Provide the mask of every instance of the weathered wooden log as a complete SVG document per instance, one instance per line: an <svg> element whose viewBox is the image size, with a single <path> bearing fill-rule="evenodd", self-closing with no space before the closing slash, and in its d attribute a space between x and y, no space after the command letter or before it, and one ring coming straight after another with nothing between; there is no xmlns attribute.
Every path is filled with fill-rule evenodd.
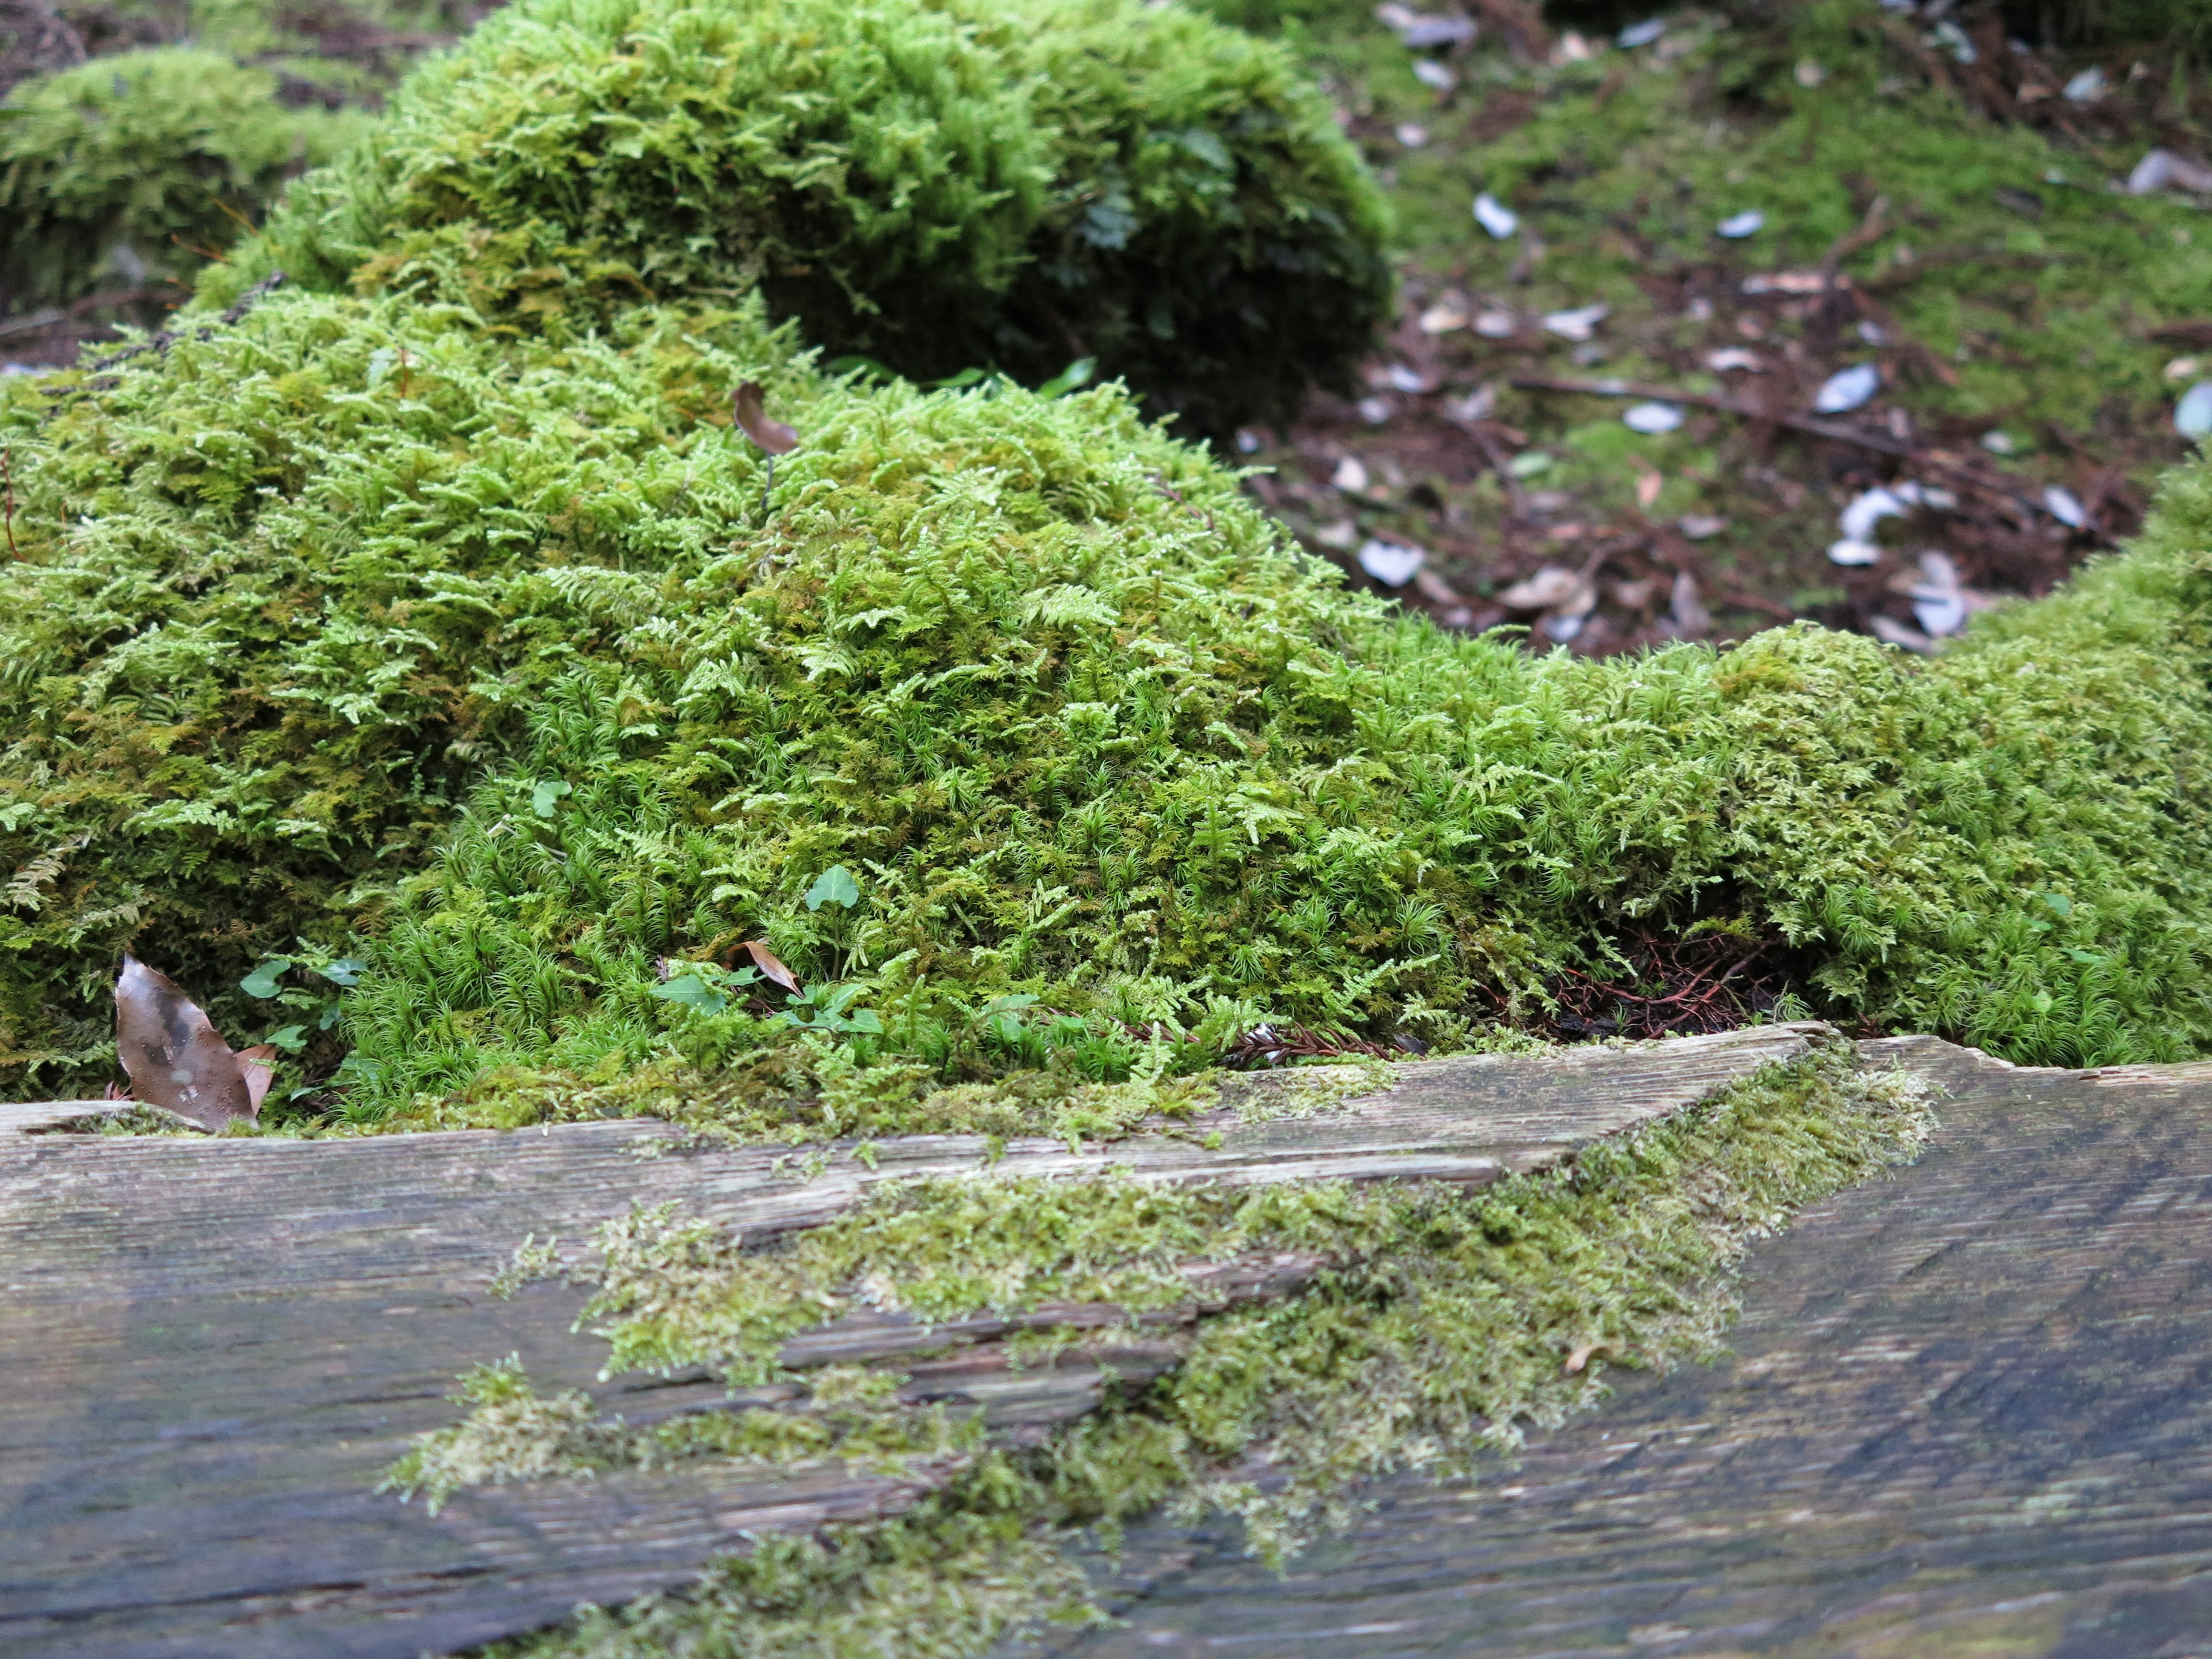
<svg viewBox="0 0 2212 1659"><path fill-rule="evenodd" d="M453 1421L452 1378L471 1363L517 1352L541 1389L580 1387L634 1424L729 1402L711 1378L597 1377L604 1346L570 1331L585 1292L546 1282L497 1300L487 1285L526 1236L580 1237L606 1217L672 1200L758 1240L828 1221L893 1177L1080 1175L1124 1167L1144 1179L1245 1185L1336 1177L1482 1182L1553 1164L1580 1145L1689 1105L1770 1060L1802 1055L1818 1027L1783 1025L1638 1048L1407 1063L1389 1091L1322 1116L1250 1122L1227 1110L1186 1132L1071 1151L1060 1142L935 1136L830 1149L818 1170L788 1152L687 1147L666 1125L635 1121L330 1141L92 1136L31 1132L114 1108L107 1102L12 1108L0 1120L0 1654L99 1654L121 1659L310 1655L404 1659L538 1626L585 1599L615 1600L685 1580L705 1559L751 1533L896 1511L947 1471L921 1467L898 1479L829 1466L763 1472L708 1464L459 1493L435 1520L372 1488L414 1434ZM927 1330L894 1318L852 1319L793 1342L793 1364L900 1356L908 1397L973 1404L997 1433L1033 1434L1092 1407L1108 1376L1139 1381L1173 1365L1182 1346L1174 1316L1132 1331L1107 1310L1066 1308ZM1050 1364L1012 1370L995 1342L1023 1326L1096 1323L1099 1334ZM1292 1259L1238 1263L1193 1304L1292 1291L1312 1265Z"/></svg>
<svg viewBox="0 0 2212 1659"><path fill-rule="evenodd" d="M2143 1659L2212 1652L2212 1066L2118 1067L2086 1073L2011 1067L1924 1038L1863 1044L1870 1064L1897 1060L1948 1087L1935 1139L1916 1165L1824 1200L1750 1256L1725 1359L1662 1375L1619 1372L1606 1410L1533 1439L1511 1471L1474 1485L1396 1479L1373 1488L1376 1514L1301 1558L1286 1580L1244 1557L1233 1528L1138 1524L1116 1568L1100 1562L1097 1590L1126 1625L1023 1644L1025 1659L1376 1658L1383 1654L1516 1659L1564 1654Z"/></svg>

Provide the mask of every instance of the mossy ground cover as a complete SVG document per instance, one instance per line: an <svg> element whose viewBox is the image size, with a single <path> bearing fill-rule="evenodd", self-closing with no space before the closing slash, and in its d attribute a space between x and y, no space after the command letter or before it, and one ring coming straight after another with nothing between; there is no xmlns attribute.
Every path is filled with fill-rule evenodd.
<svg viewBox="0 0 2212 1659"><path fill-rule="evenodd" d="M1789 617L1922 631L1910 589L1932 549L1974 593L2043 593L2099 543L2042 508L2046 486L2070 491L2100 530L2131 534L2157 476L2188 453L2171 422L2177 398L2203 377L2212 260L2199 200L2175 188L2134 197L2115 188L2154 145L2201 158L2212 127L2199 55L2160 45L2175 19L2109 16L2094 39L1969 9L1955 41L1926 17L1848 0L1798 6L1661 9L1667 33L1628 50L1607 33L1553 33L1523 54L1494 26L1468 48L1411 52L1363 6L1320 7L1285 22L1391 189L1406 252L1398 328L1359 404L1322 403L1254 454L1281 470L1260 487L1316 550L1345 564L1371 535L1426 547L1431 587L1403 597L1462 624L1533 623L1596 655L1671 636L1734 637ZM1828 375L1860 362L1881 368L1882 390L1853 420L1921 460L1825 442L1692 405L1674 432L1637 433L1621 417L1635 401L1516 388L1516 377L1620 380L1728 397L1807 416ZM1864 489L1907 480L1939 492L1880 529L1878 561L1854 568L1829 562L1843 505ZM1596 606L1582 616L1497 597L1545 565L1587 578ZM1831 252L1849 289L1824 297L1746 283L1817 273ZM1582 343L1547 331L1542 318L1598 304L1611 309ZM1469 212L1481 191L1519 216L1515 234L1494 240ZM1764 223L1740 240L1717 234L1723 222L1755 210ZM2063 88L2094 68L2105 90L2077 103ZM2027 505L1959 486L1959 466ZM1441 93L1415 77L1422 62L1455 81ZM1366 479L1336 487L1345 458L1361 460Z"/></svg>
<svg viewBox="0 0 2212 1659"><path fill-rule="evenodd" d="M410 62L472 22L478 9L398 0L281 8L254 0L199 0L189 5L125 3L21 7L0 21L0 360L21 368L68 364L82 346L114 340L116 324L155 324L188 296L197 275L261 220L288 180L334 157L362 136L382 96Z"/></svg>

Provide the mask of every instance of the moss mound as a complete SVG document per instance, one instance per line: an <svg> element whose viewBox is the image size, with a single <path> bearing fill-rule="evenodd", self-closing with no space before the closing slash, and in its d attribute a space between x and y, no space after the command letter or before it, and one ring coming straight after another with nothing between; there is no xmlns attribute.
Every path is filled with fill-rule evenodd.
<svg viewBox="0 0 2212 1659"><path fill-rule="evenodd" d="M99 289L136 289L169 280L180 290L210 253L227 247L264 213L288 178L335 155L368 124L360 112L286 107L276 100L277 76L210 51L167 48L116 54L27 82L15 89L0 113L0 304L14 313L65 303Z"/></svg>
<svg viewBox="0 0 2212 1659"><path fill-rule="evenodd" d="M372 145L307 183L216 290L219 297L276 266L319 285L459 295L486 313L590 324L639 299L758 291L830 352L863 354L922 380L992 365L1034 384L1088 356L1201 434L1288 410L1312 380L1343 380L1387 307L1383 202L1317 94L1280 50L1182 11L1120 0L972 0L939 8L889 0L523 0L410 80Z"/></svg>
<svg viewBox="0 0 2212 1659"><path fill-rule="evenodd" d="M198 989L231 985L266 957L312 963L373 944L375 966L351 996L356 1108L368 1115L506 1066L620 1072L653 1057L708 1070L794 1035L778 1002L725 981L734 946L763 938L811 985L842 984L843 1001L791 1011L849 1057L960 1072L982 1041L1110 1083L1140 1064L1150 1024L1219 1034L1267 1016L1456 1038L1480 1022L1528 1020L1566 969L1618 974L1621 939L1698 928L1787 944L1816 1007L1957 1035L2021 1059L2094 1062L2197 1053L2212 1036L2205 992L2208 707L2203 471L2178 479L2160 532L2052 600L2001 616L1932 665L1814 629L1606 662L1530 657L1407 620L1304 562L1212 460L1141 425L1122 393L936 392L822 378L758 314L643 308L572 344L499 340L465 311L279 294L235 325L140 358L40 419L37 392L6 389L19 560L1 571L0 861L13 872L0 944L0 1016L18 1088L83 1087L106 1075L108 974L130 944ZM762 517L758 459L721 413L748 377L805 433ZM216 1014L243 1041L271 1013L235 993Z"/></svg>

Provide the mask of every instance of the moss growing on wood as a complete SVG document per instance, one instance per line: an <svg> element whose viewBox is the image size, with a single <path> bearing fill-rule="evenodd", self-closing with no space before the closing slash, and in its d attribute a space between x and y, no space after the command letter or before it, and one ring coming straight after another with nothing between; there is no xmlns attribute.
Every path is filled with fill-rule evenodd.
<svg viewBox="0 0 2212 1659"><path fill-rule="evenodd" d="M830 353L860 352L924 380L992 365L1034 384L1088 356L1202 434L1291 410L1312 380L1344 381L1388 305L1383 199L1285 52L1182 11L1119 0L970 0L943 8L890 0L523 0L409 81L372 143L296 191L264 238L210 288L221 298L270 267L315 283L452 296L530 326L589 325L624 303L757 289Z"/></svg>
<svg viewBox="0 0 2212 1659"><path fill-rule="evenodd" d="M368 118L357 112L288 107L278 101L276 76L204 49L167 48L118 54L28 81L13 90L0 117L0 306L17 313L66 303L93 291L131 292L167 285L180 299L200 266L259 220L289 177L330 158L365 129Z"/></svg>
<svg viewBox="0 0 2212 1659"><path fill-rule="evenodd" d="M1856 1073L1845 1044L1765 1071L1676 1119L1584 1152L1573 1168L1472 1194L1454 1188L1326 1186L1252 1194L1066 1182L1051 1193L981 1187L905 1188L785 1255L739 1260L696 1226L619 1227L606 1285L617 1363L756 1362L775 1336L749 1316L773 1302L790 1308L775 1331L828 1322L851 1299L869 1295L938 1314L1024 1308L1057 1294L1126 1294L1133 1307L1170 1295L1159 1264L1268 1244L1322 1252L1332 1267L1299 1298L1205 1321L1184 1366L1033 1453L993 1451L908 1518L831 1532L824 1541L779 1540L717 1566L690 1598L655 1598L500 1651L611 1658L734 1642L744 1652L860 1653L923 1592L959 1611L939 1629L942 1652L967 1655L1050 1613L1085 1615L1079 1579L1056 1547L1172 1497L1245 1515L1255 1549L1278 1554L1346 1513L1363 1478L1407 1467L1469 1473L1601 1397L1607 1366L1666 1367L1710 1352L1732 1308L1728 1277L1750 1240L1779 1228L1798 1207L1915 1153L1930 1122L1920 1089L1896 1075ZM1025 1261L1036 1276L1007 1280L1007 1261Z"/></svg>

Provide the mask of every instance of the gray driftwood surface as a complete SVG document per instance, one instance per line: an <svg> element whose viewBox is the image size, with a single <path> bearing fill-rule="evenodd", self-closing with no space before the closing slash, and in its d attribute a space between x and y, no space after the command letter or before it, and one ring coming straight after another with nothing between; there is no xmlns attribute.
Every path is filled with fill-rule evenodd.
<svg viewBox="0 0 2212 1659"><path fill-rule="evenodd" d="M795 1157L747 1149L639 1151L672 1132L644 1121L327 1141L112 1137L35 1132L108 1109L98 1102L0 1109L0 1653L129 1659L409 1659L546 1624L582 1601L615 1601L688 1580L704 1560L751 1533L888 1513L910 1502L941 1470L894 1480L830 1466L767 1478L708 1466L460 1493L435 1519L372 1488L414 1434L453 1421L453 1379L470 1364L518 1352L540 1389L582 1386L634 1424L727 1399L704 1378L596 1377L605 1345L569 1331L584 1292L552 1282L497 1300L487 1284L527 1235L580 1242L606 1217L672 1199L761 1239L830 1219L881 1180L915 1175L1064 1174L1125 1166L1150 1179L1253 1183L1338 1177L1483 1181L1549 1164L1588 1141L1689 1105L1768 1060L1802 1054L1813 1027L1779 1026L1637 1048L1406 1064L1391 1091L1327 1115L1246 1124L1225 1115L1214 1149L1189 1138L1144 1137L1074 1154L1056 1141L1013 1141L993 1165L980 1138L925 1137L880 1144L872 1167L842 1146L810 1180ZM793 1344L794 1364L949 1347L909 1362L908 1397L977 1404L1000 1432L1036 1433L1094 1405L1105 1365L1130 1380L1159 1373L1179 1352L1175 1322L1110 1332L1047 1370L1010 1370L987 1322L933 1334L884 1319L854 1320ZM1294 1290L1311 1265L1286 1256L1237 1264L1194 1285L1194 1306ZM1083 1324L1098 1312L1074 1308L1040 1316Z"/></svg>
<svg viewBox="0 0 2212 1659"><path fill-rule="evenodd" d="M1868 1044L1949 1086L1936 1142L1912 1168L1837 1194L1752 1254L1727 1361L1661 1377L1620 1373L1608 1407L1531 1445L1518 1463L1474 1486L1392 1482L1376 1514L1275 1577L1244 1558L1231 1528L1133 1528L1123 1575L1103 1582L1126 1626L1045 1645L1052 1659L1399 1659L1415 1655L1492 1659L1602 1655L1793 1659L2179 1659L2212 1651L2212 1066L2065 1072L2014 1069L1924 1038Z"/></svg>

